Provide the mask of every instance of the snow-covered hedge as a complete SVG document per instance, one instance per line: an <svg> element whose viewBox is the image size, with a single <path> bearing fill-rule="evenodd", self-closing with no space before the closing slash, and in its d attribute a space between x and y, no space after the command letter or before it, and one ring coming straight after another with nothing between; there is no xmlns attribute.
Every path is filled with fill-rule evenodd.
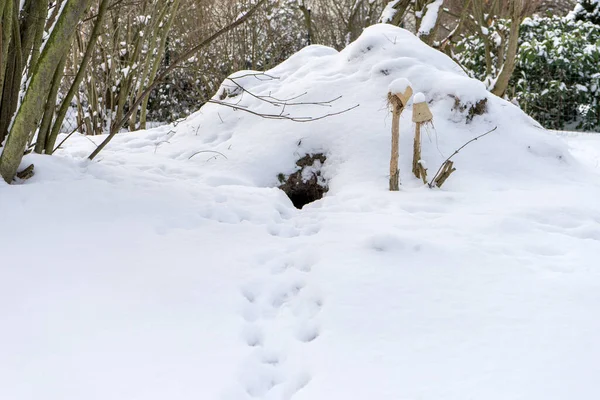
<svg viewBox="0 0 600 400"><path fill-rule="evenodd" d="M600 0L580 0L573 11L570 15L578 20L588 21L598 25L600 25Z"/></svg>
<svg viewBox="0 0 600 400"><path fill-rule="evenodd" d="M525 111L548 128L559 129L598 130L600 126L600 26L570 18L551 17L545 18L526 19L521 27L519 52L514 73L512 78L510 95L514 96ZM484 44L478 36L474 35L463 40L457 48L456 58L475 78L486 80ZM507 28L508 23L500 21L490 31L493 44L499 42L498 30L502 34ZM493 57L498 57L496 50Z"/></svg>

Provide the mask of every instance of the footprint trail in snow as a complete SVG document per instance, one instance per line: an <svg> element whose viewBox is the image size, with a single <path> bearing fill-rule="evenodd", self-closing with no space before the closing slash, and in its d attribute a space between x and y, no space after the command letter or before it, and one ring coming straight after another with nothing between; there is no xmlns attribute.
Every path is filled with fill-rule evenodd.
<svg viewBox="0 0 600 400"><path fill-rule="evenodd" d="M260 261L254 279L240 289L243 304L242 313L244 324L241 337L250 350L250 354L244 361L240 368L240 395L231 398L236 399L288 400L309 383L312 375L303 363L302 354L313 341L318 340L321 333L321 326L318 316L323 304L323 299L316 285L311 282L311 272L317 258L306 251L306 246L288 246L281 253L264 255ZM309 232L305 232L302 236L309 236L314 227Z"/></svg>

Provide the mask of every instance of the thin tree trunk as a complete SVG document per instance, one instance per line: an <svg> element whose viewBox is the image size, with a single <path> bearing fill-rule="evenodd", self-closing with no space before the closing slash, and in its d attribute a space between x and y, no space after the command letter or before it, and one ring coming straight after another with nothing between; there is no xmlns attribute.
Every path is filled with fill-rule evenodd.
<svg viewBox="0 0 600 400"><path fill-rule="evenodd" d="M165 52L168 33L170 32L172 25L179 8L179 0L175 0L172 5L171 11L168 21L159 38L160 42L158 52L153 61L152 68L148 77L148 82L152 82L156 77L159 68ZM140 120L139 129L146 129L147 108L149 99L149 96L146 96L143 101L141 107ZM140 90L138 97L143 93ZM145 87L144 85L139 87Z"/></svg>
<svg viewBox="0 0 600 400"><path fill-rule="evenodd" d="M447 35L445 39L443 39L440 45L440 50L445 52L447 49L451 49L451 45L449 48L455 37L461 33L463 26L466 20L469 16L469 12L470 6L472 0L466 0L461 11L457 24L453 30Z"/></svg>
<svg viewBox="0 0 600 400"><path fill-rule="evenodd" d="M52 154L56 140L69 108L72 100L80 85L86 72L87 67L92 56L94 49L103 26L103 22L111 0L102 0L100 4L95 24L93 28L82 60L79 64L79 68L72 84L60 107L50 134L47 139L47 143L44 144L46 154Z"/></svg>
<svg viewBox="0 0 600 400"><path fill-rule="evenodd" d="M1 32L2 38L0 60L0 96L0 100L3 99L4 88L7 75L9 72L9 67L12 63L9 59L8 55L12 38L13 26L12 28L13 20L12 16L14 8L12 2L14 0L0 0L3 2L2 19L2 27ZM6 136L7 132L8 131L0 129L0 146L1 146ZM1 101L0 102L0 116L1 114Z"/></svg>
<svg viewBox="0 0 600 400"><path fill-rule="evenodd" d="M42 120L36 141L35 152L41 154L44 150L45 144L54 116L56 107L58 91L59 91L62 79L64 75L64 70L67 58L67 54L64 55L57 67L53 78L50 92L46 103Z"/></svg>
<svg viewBox="0 0 600 400"><path fill-rule="evenodd" d="M500 97L505 95L511 77L514 71L519 44L518 44L521 20L521 14L523 10L523 0L512 0L512 9L511 28L509 38L508 47L506 55L506 60L492 90L492 93Z"/></svg>
<svg viewBox="0 0 600 400"><path fill-rule="evenodd" d="M492 63L491 46L488 33L490 32L485 31L484 33L484 28L487 29L483 8L484 7L483 0L473 0L473 10L475 18L477 22L477 33L483 41L484 45L484 49L486 64L486 76L492 76Z"/></svg>
<svg viewBox="0 0 600 400"><path fill-rule="evenodd" d="M305 26L307 30L307 35L306 39L307 41L307 45L312 45L315 40L312 21L311 9L306 6L303 0L302 2L299 2L299 8L303 15L304 19Z"/></svg>
<svg viewBox="0 0 600 400"><path fill-rule="evenodd" d="M18 2L13 2L12 21L12 40L9 48L7 70L5 77L5 81L2 94L2 103L0 109L0 138L6 137L11 122L19 102L19 95L23 68L22 59L22 54L18 18Z"/></svg>
<svg viewBox="0 0 600 400"><path fill-rule="evenodd" d="M37 0L37 6L34 11L36 14L39 22L36 25L36 30L33 39L31 57L30 65L29 70L31 72L37 63L40 53L45 27L45 22L47 18L48 14L48 0Z"/></svg>
<svg viewBox="0 0 600 400"><path fill-rule="evenodd" d="M391 20L386 22L392 25L401 26L407 11L412 1L413 0L398 0L392 8L396 11L395 12Z"/></svg>
<svg viewBox="0 0 600 400"><path fill-rule="evenodd" d="M443 0L434 0L429 2L422 8L422 17L419 23L419 27L417 30L419 38L428 45L432 46L436 38L440 23L441 17L443 13ZM434 6L435 1L441 1L441 3L436 11L435 17L435 21L433 27L430 27L428 31L422 31L422 19L430 13L435 12L431 10L436 6Z"/></svg>
<svg viewBox="0 0 600 400"><path fill-rule="evenodd" d="M44 103L47 99L50 90L52 79L58 65L69 49L75 30L92 0L69 0L65 5L47 42L34 69L22 103L18 110L8 136L4 150L0 158L0 174L6 182L11 183L15 176L25 150L29 136L37 127L44 109Z"/></svg>
<svg viewBox="0 0 600 400"><path fill-rule="evenodd" d="M22 54L21 58L25 62L28 69L28 76L31 76L32 71L39 54L39 47L34 49L34 44L38 39L41 45L42 35L44 30L48 7L48 0L27 0L22 17L21 28L21 46Z"/></svg>
<svg viewBox="0 0 600 400"><path fill-rule="evenodd" d="M137 97L141 94L147 85L148 82L155 78L149 75L153 66L156 62L160 63L162 56L159 51L161 38L162 40L161 30L163 23L172 3L166 3L163 8L159 13L157 18L155 18L151 28L147 29L150 31L148 44L144 60L140 60L140 64L142 64L144 68L138 69L139 73L135 81L136 81L137 90L133 89L130 101L133 103ZM137 121L137 112L132 114L129 123L130 130L135 130L138 128ZM144 113L144 103L140 108L140 122Z"/></svg>

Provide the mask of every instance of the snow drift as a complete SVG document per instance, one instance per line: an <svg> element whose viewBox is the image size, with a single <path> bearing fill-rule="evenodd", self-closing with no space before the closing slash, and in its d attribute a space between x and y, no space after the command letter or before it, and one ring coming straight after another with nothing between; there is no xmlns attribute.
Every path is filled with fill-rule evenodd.
<svg viewBox="0 0 600 400"><path fill-rule="evenodd" d="M93 163L85 159L100 138L71 137L57 157L27 156L24 163L35 162L37 174L22 185L0 185L1 232L0 245L0 398L64 400L252 400L342 400L587 399L599 397L596 368L600 353L600 272L599 139L590 137L559 138L545 131L513 105L487 93L481 83L468 78L454 62L401 29L378 24L341 52L318 46L308 47L261 77L242 72L235 75L248 94L227 80L214 98L235 108L209 103L183 122L143 132L118 135ZM413 129L410 104L401 120L401 192L387 192L391 126L386 100L389 85L402 77L410 80L415 92L423 92L435 117L423 144L423 156L430 171L465 142L493 128L498 130L469 146L455 157L457 169L441 190L430 190L410 174ZM316 152L327 155L322 171L330 190L323 199L297 210L279 189L279 175L294 172L298 159ZM340 99L329 105L288 105L283 112L295 117L318 117L359 106L343 114L307 123L264 119L239 109L278 115L283 110L251 95L308 103ZM487 112L469 116L469 107L486 98Z"/></svg>
<svg viewBox="0 0 600 400"><path fill-rule="evenodd" d="M546 179L564 172L571 162L565 147L515 106L488 93L482 83L466 76L457 64L443 54L423 44L411 33L389 25L377 25L367 29L359 39L340 52L321 46L307 47L264 75L254 71L242 71L232 76L236 81L225 81L213 99L235 105L236 109L229 109L217 104L208 104L179 126L169 145L161 146L160 153L185 159L197 151L218 151L228 158L209 153L194 157L209 181L218 184L220 176L226 176L225 184L232 179L241 184L261 186L277 186L277 173L291 173L295 167L295 161L306 154L321 152L329 155L325 173L334 194L341 190L349 190L357 184L368 184L371 190L385 190L390 148L390 112L386 106L388 87L397 78L407 78L412 84L414 92L423 92L434 114L434 121L423 146L423 157L432 175L446 157L470 139L498 126L497 132L474 144L455 158L458 170L448 183L457 189L470 180L486 188L498 184L498 174L520 183L535 178ZM410 105L403 114L401 124L401 181L409 186L413 184L410 171L414 125L411 121L412 109ZM356 107L350 111L313 122L268 121L246 113L242 108L265 115L283 114L293 118L317 118ZM292 99L286 107L278 107L256 97L261 96L279 99ZM483 115L469 115L470 109L485 98L487 110ZM340 99L324 105L311 105L306 103L330 101ZM191 143L193 147L187 153L177 154Z"/></svg>

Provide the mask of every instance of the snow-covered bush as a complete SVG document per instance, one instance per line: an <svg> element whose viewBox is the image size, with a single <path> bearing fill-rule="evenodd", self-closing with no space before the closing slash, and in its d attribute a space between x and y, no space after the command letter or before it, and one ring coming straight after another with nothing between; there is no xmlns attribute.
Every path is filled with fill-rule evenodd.
<svg viewBox="0 0 600 400"><path fill-rule="evenodd" d="M548 128L561 129L596 130L600 128L600 27L588 22L576 21L571 18L550 17L526 19L521 26L520 47L515 70L511 80L509 94L516 98L522 108ZM482 80L486 80L484 43L477 35L465 38L457 47L456 59L475 77ZM500 21L490 31L492 45L499 41L500 35L504 35L508 27L506 22ZM497 60L498 50L492 53Z"/></svg>
<svg viewBox="0 0 600 400"><path fill-rule="evenodd" d="M595 24L600 25L600 0L579 0L578 3L573 11L570 15L577 20L589 21Z"/></svg>

